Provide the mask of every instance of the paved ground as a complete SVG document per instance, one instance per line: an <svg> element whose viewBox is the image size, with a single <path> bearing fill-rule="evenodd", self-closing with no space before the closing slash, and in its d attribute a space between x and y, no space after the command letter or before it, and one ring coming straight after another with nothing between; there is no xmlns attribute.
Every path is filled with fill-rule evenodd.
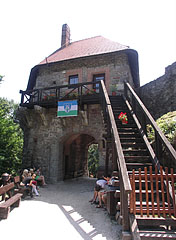
<svg viewBox="0 0 176 240"><path fill-rule="evenodd" d="M78 240L82 239L89 240L116 240L121 239L121 226L118 225L117 222L110 218L107 212L102 209L99 209L89 203L92 196L95 179L81 178L70 180L53 185L48 185L44 188L40 188L40 192L41 196L33 199L29 197L22 201L19 208L15 208L11 211L7 220L0 220L0 237L8 240L25 239L25 240L32 239L50 239L54 240L61 239L68 240L66 239Z"/></svg>

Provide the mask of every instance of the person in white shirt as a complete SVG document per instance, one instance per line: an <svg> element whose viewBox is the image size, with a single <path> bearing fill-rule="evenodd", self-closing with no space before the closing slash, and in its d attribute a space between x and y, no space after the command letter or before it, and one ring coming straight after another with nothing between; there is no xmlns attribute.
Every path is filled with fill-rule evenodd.
<svg viewBox="0 0 176 240"><path fill-rule="evenodd" d="M103 179L100 179L96 181L96 184L94 189L94 193L93 198L88 202L92 202L90 203L92 204L96 203L97 195L98 197L98 192L103 189L104 189L105 185L108 184L109 179L110 181L110 176L106 177L103 177Z"/></svg>

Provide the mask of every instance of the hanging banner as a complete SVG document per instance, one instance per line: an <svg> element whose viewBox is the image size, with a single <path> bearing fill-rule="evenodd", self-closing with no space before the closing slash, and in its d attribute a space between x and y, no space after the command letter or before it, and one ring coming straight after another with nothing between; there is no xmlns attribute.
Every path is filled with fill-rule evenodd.
<svg viewBox="0 0 176 240"><path fill-rule="evenodd" d="M70 101L61 101L63 102L59 101L58 104L57 118L58 117L66 117L77 116L78 114L78 104L77 100L74 100Z"/></svg>

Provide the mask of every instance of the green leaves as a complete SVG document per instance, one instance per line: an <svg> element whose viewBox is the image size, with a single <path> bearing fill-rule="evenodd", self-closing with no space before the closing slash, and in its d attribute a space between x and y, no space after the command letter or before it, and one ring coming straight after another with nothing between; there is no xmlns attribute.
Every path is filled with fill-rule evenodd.
<svg viewBox="0 0 176 240"><path fill-rule="evenodd" d="M176 111L174 111L166 114L159 118L156 122L157 123L159 127L170 142L174 145L174 141L176 140ZM150 140L150 142L154 142L155 137L154 135L154 131L151 125L148 125L147 128L148 137Z"/></svg>
<svg viewBox="0 0 176 240"><path fill-rule="evenodd" d="M19 124L18 124L14 122L15 118L15 112L17 108L17 104L16 104L12 101L8 101L7 99L1 98L0 99L0 175L5 172L12 173L13 173L17 172L20 167L22 160L23 138L23 134Z"/></svg>
<svg viewBox="0 0 176 240"><path fill-rule="evenodd" d="M97 170L99 161L98 145L99 144L93 144L89 146L88 153L88 164L89 176L96 177Z"/></svg>

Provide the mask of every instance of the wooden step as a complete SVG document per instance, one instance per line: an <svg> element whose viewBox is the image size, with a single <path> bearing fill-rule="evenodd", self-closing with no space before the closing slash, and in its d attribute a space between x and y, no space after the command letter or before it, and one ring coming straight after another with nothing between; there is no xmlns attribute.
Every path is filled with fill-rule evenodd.
<svg viewBox="0 0 176 240"><path fill-rule="evenodd" d="M163 240L168 239L166 240L172 239L176 239L176 232L163 230L164 231L160 230L156 231L146 230L147 231L143 230L140 230L140 234L139 232L141 239L142 240Z"/></svg>
<svg viewBox="0 0 176 240"><path fill-rule="evenodd" d="M134 162L138 164L140 163L147 164L148 163L149 164L153 164L151 163L150 162L150 157L148 156L124 156L125 158L126 163L134 163Z"/></svg>
<svg viewBox="0 0 176 240"><path fill-rule="evenodd" d="M141 143L129 142L122 142L121 144L123 149L131 148L134 149L145 149L146 148L145 143Z"/></svg>
<svg viewBox="0 0 176 240"><path fill-rule="evenodd" d="M168 226L175 227L176 230L176 219L172 218L166 218L158 217L160 218L156 217L154 218L150 216L150 217L145 216L141 217L136 215L136 219L139 226L158 226L163 225Z"/></svg>
<svg viewBox="0 0 176 240"><path fill-rule="evenodd" d="M132 163L126 163L127 169L130 174L130 170L135 169L139 169L140 167L143 171L144 167L147 167L152 166L152 163L140 163L132 162L134 163L130 162Z"/></svg>
<svg viewBox="0 0 176 240"><path fill-rule="evenodd" d="M129 149L123 149L123 152L125 156L141 156L141 159L143 157L147 157L145 156L149 157L148 152L148 150L144 148L145 149L141 149L137 150L139 149L127 148Z"/></svg>

